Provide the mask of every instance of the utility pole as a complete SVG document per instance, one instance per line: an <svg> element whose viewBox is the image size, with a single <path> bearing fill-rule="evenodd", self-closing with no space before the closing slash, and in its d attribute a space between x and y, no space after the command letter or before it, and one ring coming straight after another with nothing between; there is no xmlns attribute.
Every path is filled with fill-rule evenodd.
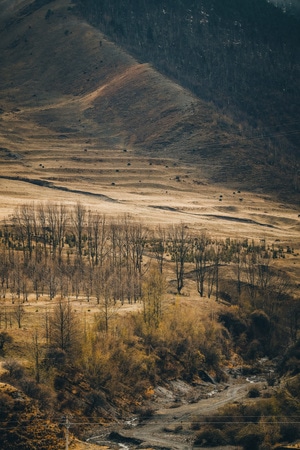
<svg viewBox="0 0 300 450"><path fill-rule="evenodd" d="M69 448L69 433L70 423L67 415L66 417L66 421L65 425L66 431L65 430L66 442L66 448L65 446L66 450L70 449Z"/></svg>

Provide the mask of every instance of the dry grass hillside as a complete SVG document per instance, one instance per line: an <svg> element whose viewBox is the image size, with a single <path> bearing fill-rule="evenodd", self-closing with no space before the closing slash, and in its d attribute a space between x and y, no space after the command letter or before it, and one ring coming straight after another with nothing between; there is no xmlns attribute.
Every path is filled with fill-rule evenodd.
<svg viewBox="0 0 300 450"><path fill-rule="evenodd" d="M272 261L277 272L283 269L289 276L296 288L300 278L300 220L296 193L291 190L292 180L285 161L276 162L275 149L252 131L246 123L237 123L217 110L212 104L200 100L156 71L147 63L141 64L110 41L75 12L75 4L70 0L0 0L0 221L9 220L16 207L25 203L39 204L49 202L83 206L86 213L96 210L110 219L128 214L148 229L183 223L182 230L205 232L215 238L253 239L257 242L267 242L268 248L283 248L284 257ZM61 408L60 413L75 411L75 417L93 419L87 412L93 395L97 393L99 403L93 411L97 420L110 415L106 391L96 392L103 380L89 383L83 377L90 372L88 363L98 360L84 352L95 350L87 338L78 367L70 365L64 375L58 371L48 374L46 364L42 369L44 379L53 384L43 394ZM1 364L10 358L23 364L25 372L32 375L32 355L26 351L33 346L33 333L39 325L42 335L49 308L53 311L56 304L45 292L35 298L30 280L27 297L22 325L8 322L8 311L14 311L14 286L3 296L0 328L5 325L13 339L1 355ZM175 278L172 259L169 253L165 259L168 283L167 300L174 309L174 322L176 326L176 307L187 319L196 317L195 330L211 331L218 335L221 326L209 330L209 325L219 310L227 307L206 297L200 298L195 286L194 266L188 261L188 275L182 297L174 294ZM64 447L64 432L56 415L51 432L38 431L41 422L48 426L48 416L42 416L29 397L23 396L24 415L20 415L21 429L27 429L27 421L35 419L26 440L39 439L47 449ZM75 299L73 286L83 274L75 271L72 280L72 306L75 319L79 317L86 334L102 311L94 296L86 302L82 286L79 298ZM6 374L8 382L0 383L0 392L7 407L5 420L14 420L13 412L20 399L10 384L12 378ZM112 343L126 355L126 367L131 348L142 352L139 347L140 338L128 336L128 348L112 339ZM34 265L33 274L40 268L41 281L57 269L55 258L51 256L44 266ZM15 271L9 266L7 273L11 280L19 274L22 256L21 247L14 241ZM122 305L118 320L141 308L142 302ZM76 253L70 240L63 253L75 267ZM232 274L222 263L222 281L225 287L232 285ZM92 449L93 445L72 440L70 449ZM5 274L5 240L1 234L1 271ZM135 380L136 356L132 353L132 369L128 370ZM118 410L126 409L125 398L119 398ZM9 430L22 443L18 428ZM117 278L110 277L107 286L118 284ZM144 260L150 265L154 257L147 253ZM80 373L82 361L86 361L85 375ZM120 384L110 382L113 388L119 394ZM99 355L104 355L103 345L99 339ZM88 266L84 254L81 268ZM119 373L116 368L113 374L118 382ZM112 418L116 420L117 414L113 408ZM72 429L77 436L84 432ZM107 342L107 359L111 351ZM100 372L94 364L95 375ZM61 276L62 288L66 279ZM166 332L172 328L166 323ZM99 367L104 365L99 357ZM51 238L48 243L50 256Z"/></svg>
<svg viewBox="0 0 300 450"><path fill-rule="evenodd" d="M72 203L78 200L109 215L129 213L153 223L187 222L192 226L202 227L216 233L293 240L299 236L298 212L295 206L296 197L291 197L291 206L275 201L275 194L286 192L290 175L277 167L268 165L263 141L250 136L251 132L245 124L237 124L219 112L210 104L200 101L190 93L161 75L147 64L140 64L76 15L70 1L29 0L9 2L1 0L0 44L1 48L0 89L0 165L1 217L6 217L18 204L28 201L60 201Z"/></svg>

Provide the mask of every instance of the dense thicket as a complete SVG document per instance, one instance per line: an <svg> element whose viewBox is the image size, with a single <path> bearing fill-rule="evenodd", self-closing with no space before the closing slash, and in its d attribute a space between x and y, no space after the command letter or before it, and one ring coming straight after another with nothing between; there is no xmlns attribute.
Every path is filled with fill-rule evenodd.
<svg viewBox="0 0 300 450"><path fill-rule="evenodd" d="M254 126L268 128L271 139L276 140L286 147L286 138L292 147L299 143L298 125L299 119L300 90L298 81L300 77L299 65L300 33L299 21L295 16L284 14L282 10L263 0L225 0L177 1L165 0L164 2L135 0L77 0L81 11L87 17L112 39L132 53L142 62L150 62L160 71L191 90L199 97L211 101L240 120L249 119Z"/></svg>

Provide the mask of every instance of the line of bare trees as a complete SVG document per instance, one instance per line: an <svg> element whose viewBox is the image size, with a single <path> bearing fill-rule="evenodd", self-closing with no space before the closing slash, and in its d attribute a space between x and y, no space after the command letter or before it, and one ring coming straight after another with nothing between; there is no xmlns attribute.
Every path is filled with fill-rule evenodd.
<svg viewBox="0 0 300 450"><path fill-rule="evenodd" d="M34 292L37 299L41 295L48 295L51 300L57 295L65 297L84 295L88 301L93 295L99 303L101 297L110 296L117 300L135 301L141 297L142 278L155 259L160 273L163 273L166 260L173 262L176 279L177 292L181 293L184 285L185 265L196 257L193 247L192 238L186 225L173 226L170 230L163 229L149 230L145 225L133 221L128 215L118 220L107 221L105 216L87 209L79 203L68 209L63 204L25 204L16 209L9 221L2 226L1 233L2 238L0 287L2 298L9 293L13 299L27 301L29 293Z"/></svg>
<svg viewBox="0 0 300 450"><path fill-rule="evenodd" d="M167 229L159 227L153 230L126 215L120 219L108 221L104 215L88 210L80 202L68 209L64 204L26 204L17 208L9 221L3 224L0 230L1 235L0 286L2 298L10 291L12 297L27 301L29 292L35 292L36 296L48 294L51 299L59 294L64 297L84 295L88 301L92 295L98 299L109 289L115 300L137 300L141 294L141 280L154 260L160 272L164 273L166 261L172 264L176 280L176 290L180 294L184 286L187 270L193 273L200 297L205 295L205 284L207 297L211 297L213 290L218 300L219 292L219 270L224 265L233 264L237 285L238 295L240 295L242 284L247 284L253 303L259 290L266 290L279 274L271 270L272 260L283 255L283 249L266 246L264 241L258 244L246 241L240 242L232 240L220 241L213 239L205 232L191 233L186 224L175 225Z"/></svg>
<svg viewBox="0 0 300 450"><path fill-rule="evenodd" d="M46 295L51 300L57 297L64 299L79 298L88 301L93 299L107 311L118 301L132 303L143 298L143 285L146 275L154 268L169 281L170 289L179 294L183 292L187 278L194 280L199 296L214 296L217 300L224 300L238 304L245 296L253 309L261 308L273 316L277 315L282 303L290 298L292 289L291 282L285 273L276 269L273 263L274 259L285 256L285 252L292 252L292 249L275 248L264 241L254 242L231 240L219 241L201 231L192 233L187 225L182 223L168 228L158 227L152 230L140 222L136 222L128 214L118 219L108 219L99 212L88 210L81 202L69 207L63 204L25 204L17 208L13 214L0 228L0 298L9 298L17 306L28 300L30 294L35 294L36 299ZM22 309L18 308L14 315L21 327ZM231 284L230 293L226 291L227 284Z"/></svg>

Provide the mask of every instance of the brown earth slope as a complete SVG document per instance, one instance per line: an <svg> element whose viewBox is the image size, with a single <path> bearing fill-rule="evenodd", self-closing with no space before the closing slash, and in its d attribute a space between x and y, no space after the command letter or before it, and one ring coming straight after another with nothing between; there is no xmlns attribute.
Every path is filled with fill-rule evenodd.
<svg viewBox="0 0 300 450"><path fill-rule="evenodd" d="M42 154L46 141L52 153L61 148L73 155L75 141L83 147L90 138L89 147L112 150L128 146L137 150L153 151L153 156L169 155L186 159L190 150L196 150L203 157L218 155L226 144L235 148L240 138L237 127L226 118L216 112L212 106L198 100L189 93L160 75L147 64L140 64L107 40L96 30L75 16L68 1L57 1L21 2L22 7L6 8L2 18L1 43L2 65L1 72L2 147L12 151L36 149ZM196 156L190 154L189 159L194 160Z"/></svg>
<svg viewBox="0 0 300 450"><path fill-rule="evenodd" d="M5 450L12 450L28 448L38 448L38 447L58 450L64 448L64 440L63 442L64 433L63 429L46 418L37 408L33 400L28 397L21 391L6 383L0 383L0 393L1 411L0 415L1 423L1 444L5 443Z"/></svg>
<svg viewBox="0 0 300 450"><path fill-rule="evenodd" d="M0 20L0 167L1 217L6 216L19 204L25 201L80 201L107 214L123 214L127 212L155 223L164 222L171 223L183 221L213 229L248 235L250 225L254 236L293 236L299 232L299 222L295 207L274 202L263 194L267 189L272 194L289 192L290 176L285 174L285 169L268 165L263 140L250 138L246 125L236 124L209 104L199 100L190 93L161 75L147 64L140 64L74 13L73 3L66 0L22 0L11 2L0 0L1 15ZM290 195L289 202L296 200Z"/></svg>

